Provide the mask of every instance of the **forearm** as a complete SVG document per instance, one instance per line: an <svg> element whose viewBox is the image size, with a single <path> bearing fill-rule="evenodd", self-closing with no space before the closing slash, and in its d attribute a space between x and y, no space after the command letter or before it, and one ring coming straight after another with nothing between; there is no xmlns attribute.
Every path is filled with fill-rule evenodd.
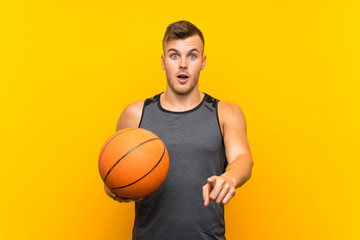
<svg viewBox="0 0 360 240"><path fill-rule="evenodd" d="M253 165L253 161L251 156L249 155L241 155L238 157L233 161L229 164L223 176L230 178L236 188L237 188L243 185L246 181L250 179Z"/></svg>

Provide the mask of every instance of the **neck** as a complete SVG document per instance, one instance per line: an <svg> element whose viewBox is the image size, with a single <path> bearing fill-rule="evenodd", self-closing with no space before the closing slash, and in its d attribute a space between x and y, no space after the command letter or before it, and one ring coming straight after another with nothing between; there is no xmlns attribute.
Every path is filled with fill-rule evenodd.
<svg viewBox="0 0 360 240"><path fill-rule="evenodd" d="M195 90L187 94L183 95L176 94L175 92L167 90L162 94L160 99L162 107L165 109L172 111L186 111L192 109L198 105L202 100L205 94L201 92L197 89L193 89Z"/></svg>

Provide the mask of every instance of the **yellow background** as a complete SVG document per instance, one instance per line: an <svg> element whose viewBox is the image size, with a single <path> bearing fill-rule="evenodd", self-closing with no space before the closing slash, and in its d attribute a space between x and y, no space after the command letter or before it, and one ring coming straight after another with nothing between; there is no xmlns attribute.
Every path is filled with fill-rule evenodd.
<svg viewBox="0 0 360 240"><path fill-rule="evenodd" d="M287 1L283 0L241 1L104 1L20 1L0 0L0 76L1 186L0 239L130 239L133 220L133 204L118 204L105 195L97 167L98 154L103 143L115 130L117 120L124 107L133 101L150 97L165 89L165 74L160 65L161 41L167 25L174 21L186 19L198 26L204 33L207 64L200 78L201 90L222 100L237 103L244 111L248 126L248 136L255 164L252 177L244 186L238 189L235 197L226 207L227 239L233 239L351 240L360 239L359 183L360 91L360 6L358 1Z"/></svg>

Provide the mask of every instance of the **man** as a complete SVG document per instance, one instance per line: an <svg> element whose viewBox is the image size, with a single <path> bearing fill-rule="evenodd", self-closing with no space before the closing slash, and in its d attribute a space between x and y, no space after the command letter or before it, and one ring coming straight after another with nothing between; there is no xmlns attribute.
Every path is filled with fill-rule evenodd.
<svg viewBox="0 0 360 240"><path fill-rule="evenodd" d="M204 39L200 30L190 22L184 21L179 21L169 25L163 40L163 55L161 56L162 68L166 71L167 83L166 91L144 101L137 101L127 106L122 113L119 119L116 130L129 127L139 127L147 129L153 132L163 140L168 150L170 161L169 171L165 182L156 192L149 196L138 200L120 198L114 194L105 186L105 190L108 195L119 202L126 202L135 201L135 220L133 232L133 239L140 240L176 240L221 239L225 239L224 206L235 196L235 189L241 186L250 178L253 163L246 134L246 126L244 114L238 106L231 103L219 101L207 94L200 91L198 83L200 72L205 67L206 59L204 52Z"/></svg>

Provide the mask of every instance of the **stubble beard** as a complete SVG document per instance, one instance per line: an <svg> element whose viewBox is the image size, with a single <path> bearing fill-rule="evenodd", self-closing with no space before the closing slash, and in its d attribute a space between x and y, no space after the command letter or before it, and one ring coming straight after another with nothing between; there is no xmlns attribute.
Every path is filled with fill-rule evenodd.
<svg viewBox="0 0 360 240"><path fill-rule="evenodd" d="M187 86L185 88L182 86L178 86L180 85L177 79L173 79L169 76L167 76L167 85L175 94L182 95L186 95L193 91L198 85L198 81L200 73L200 72L191 80L190 80L185 84L183 84Z"/></svg>

